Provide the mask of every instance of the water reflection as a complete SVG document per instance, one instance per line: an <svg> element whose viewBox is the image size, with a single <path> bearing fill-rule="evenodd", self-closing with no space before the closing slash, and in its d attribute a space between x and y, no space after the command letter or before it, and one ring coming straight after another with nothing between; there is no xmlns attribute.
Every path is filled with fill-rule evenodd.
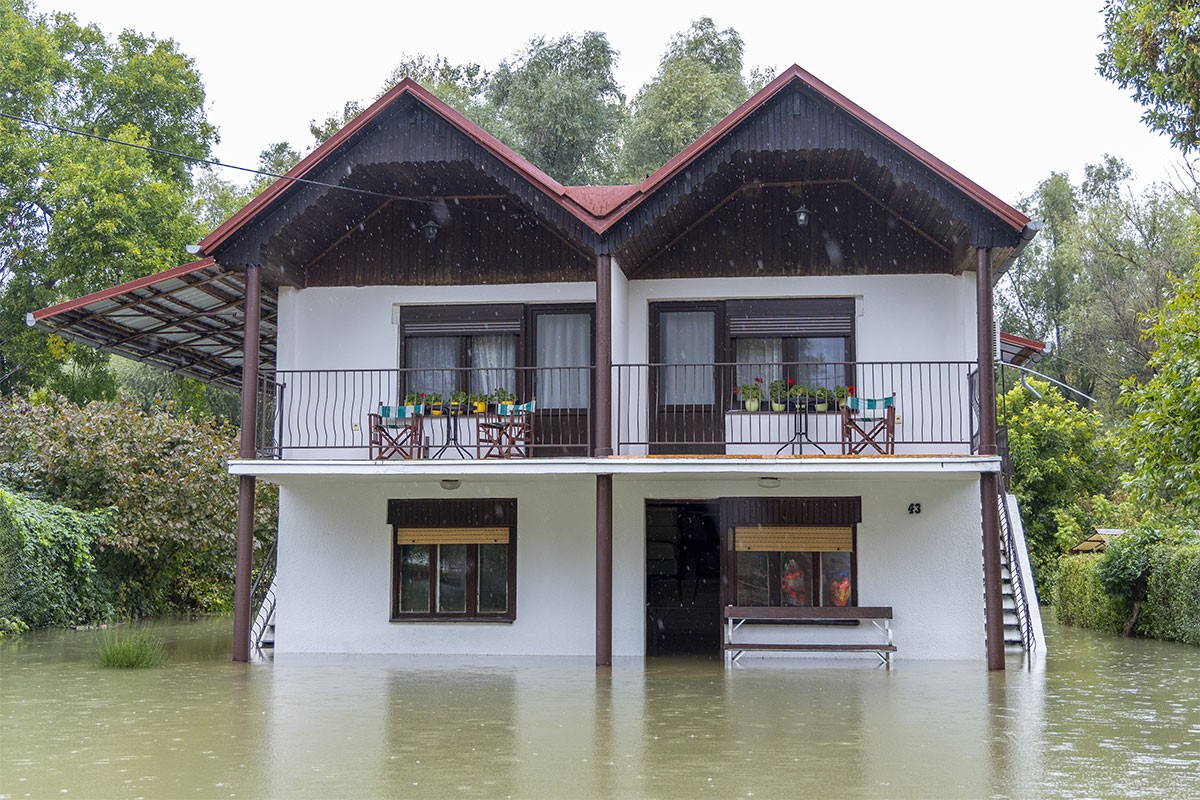
<svg viewBox="0 0 1200 800"><path fill-rule="evenodd" d="M1029 670L1014 658L1007 673L988 675L979 664L898 662L890 672L864 661L755 663L726 671L718 661L680 658L629 661L597 673L586 659L457 659L280 655L273 664L238 667L228 662L228 620L161 626L172 642L173 663L164 669L126 672L99 669L91 661L98 633L51 632L0 644L0 797L393 797L397 796L663 798L776 796L867 797L1200 797L1200 676L1195 647L1120 639L1050 626L1052 656Z"/></svg>

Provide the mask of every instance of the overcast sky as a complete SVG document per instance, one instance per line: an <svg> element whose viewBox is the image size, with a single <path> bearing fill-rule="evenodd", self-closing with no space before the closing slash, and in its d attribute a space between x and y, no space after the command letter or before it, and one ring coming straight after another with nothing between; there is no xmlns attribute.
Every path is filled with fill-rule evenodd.
<svg viewBox="0 0 1200 800"><path fill-rule="evenodd" d="M598 29L620 53L617 76L630 99L653 72L669 38L699 16L710 15L720 28L734 27L745 40L746 65L772 67L775 74L795 62L1006 201L1015 202L1052 171L1066 171L1079 180L1083 166L1110 152L1128 159L1142 183L1169 180L1177 160L1164 138L1150 134L1140 122L1141 108L1095 72L1102 23L1101 0L1008 0L1003 3L935 0L761 3L647 2L421 2L361 0L337 3L214 0L188 4L167 0L36 0L38 11L68 11L113 35L126 27L174 40L194 59L207 87L209 119L221 129L217 156L227 163L254 166L261 148L283 139L302 149L309 147L308 120L333 114L347 100L371 100L403 53L441 54L454 63L476 62L490 68L519 51L530 38ZM241 182L244 177L230 170L225 177Z"/></svg>

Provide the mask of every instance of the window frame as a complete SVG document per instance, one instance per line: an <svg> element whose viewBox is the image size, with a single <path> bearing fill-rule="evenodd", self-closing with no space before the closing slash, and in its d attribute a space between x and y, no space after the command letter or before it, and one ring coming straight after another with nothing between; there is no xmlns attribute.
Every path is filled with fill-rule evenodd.
<svg viewBox="0 0 1200 800"><path fill-rule="evenodd" d="M513 498L445 500L421 499L408 500L392 499L388 506L392 570L390 585L390 621L395 623L416 622L448 622L511 623L516 620L517 600L517 500ZM455 530L474 527L489 528L503 527L508 529L507 558L507 609L502 612L482 612L478 611L479 595L479 544L466 544L465 610L461 612L444 612L436 610L436 593L433 588L439 571L440 544L430 544L429 581L429 611L401 612L402 556L403 548L409 546L397 542L399 531L411 527Z"/></svg>
<svg viewBox="0 0 1200 800"><path fill-rule="evenodd" d="M853 297L738 299L725 301L724 309L727 362L734 364L734 373L738 370L737 339L781 339L782 365L786 365L781 377L800 383L802 378L796 365L800 362L797 341L801 339L844 339L846 343L841 379L833 385L853 385L853 366L856 360L857 304ZM767 321L765 330L734 332L748 320L771 320L783 320L772 325ZM801 330L807 323L787 322L788 317L794 320L836 320L823 325L817 321L810 330ZM846 333L840 333L837 329L843 325ZM836 362L810 362L815 363L840 363Z"/></svg>

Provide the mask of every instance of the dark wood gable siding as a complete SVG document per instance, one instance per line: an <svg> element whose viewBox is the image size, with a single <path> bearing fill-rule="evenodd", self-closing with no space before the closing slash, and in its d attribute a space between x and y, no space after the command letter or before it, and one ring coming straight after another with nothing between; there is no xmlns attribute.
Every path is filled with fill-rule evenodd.
<svg viewBox="0 0 1200 800"><path fill-rule="evenodd" d="M678 238L681 231L701 228L700 220L719 204L754 183L791 188L798 203L833 201L824 188L842 183L847 204L856 193L874 207L865 221L851 224L850 215L837 215L846 230L826 230L843 243L860 233L852 225L877 229L881 213L921 237L943 253L925 268L929 271L944 271L947 257L961 270L971 246L1013 247L1016 239L1014 232L927 167L826 100L809 93L798 82L753 113L704 154L647 199L610 232L609 240L623 267L635 274L646 268L665 249L691 251L693 243ZM909 236L890 241L884 237L877 255L867 260L877 263L903 262L915 258L923 245L914 246ZM797 246L766 242L763 255L786 262ZM731 274L757 274L756 256L743 261ZM785 264L765 263L766 274L784 274ZM717 253L700 274L708 274L725 253ZM702 240L693 247L699 254L711 247L711 241Z"/></svg>
<svg viewBox="0 0 1200 800"><path fill-rule="evenodd" d="M858 525L861 521L861 497L785 497L775 498L753 497L721 498L722 525L727 527L761 525Z"/></svg>
<svg viewBox="0 0 1200 800"><path fill-rule="evenodd" d="M296 185L254 225L220 246L214 255L223 266L262 264L271 276L287 284L305 286L310 267L327 268L320 285L352 283L360 279L383 280L395 263L389 255L386 265L381 256L403 247L412 231L427 222L436 209L423 199L443 206L437 213L448 211L452 228L456 211L465 212L464 205L494 199L523 212L562 241L555 251L573 250L572 263L586 261L594 251L596 237L585 225L544 193L419 102L411 99L397 106L325 159L307 178L377 193L369 195L310 185ZM358 253L350 255L353 239L364 239L368 223L382 215L386 217L375 222L379 232L401 235L397 242L363 243ZM482 264L478 239L463 258L444 253L443 264ZM327 259L334 251L354 262L343 282ZM386 227L388 214L405 216L403 225ZM463 244L462 240L438 238L441 246ZM507 243L484 240L483 244L511 249ZM488 236L481 230L459 236ZM417 202L396 199L392 196L415 198ZM525 240L522 252L535 244ZM553 262L556 252L543 257Z"/></svg>

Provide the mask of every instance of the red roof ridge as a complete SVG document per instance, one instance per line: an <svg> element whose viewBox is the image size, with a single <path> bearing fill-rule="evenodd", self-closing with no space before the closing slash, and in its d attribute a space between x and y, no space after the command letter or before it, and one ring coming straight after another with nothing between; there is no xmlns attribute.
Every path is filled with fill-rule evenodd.
<svg viewBox="0 0 1200 800"><path fill-rule="evenodd" d="M639 185L590 185L586 186L568 186L564 187L565 194L595 217L605 217L611 213L627 200L640 191Z"/></svg>

